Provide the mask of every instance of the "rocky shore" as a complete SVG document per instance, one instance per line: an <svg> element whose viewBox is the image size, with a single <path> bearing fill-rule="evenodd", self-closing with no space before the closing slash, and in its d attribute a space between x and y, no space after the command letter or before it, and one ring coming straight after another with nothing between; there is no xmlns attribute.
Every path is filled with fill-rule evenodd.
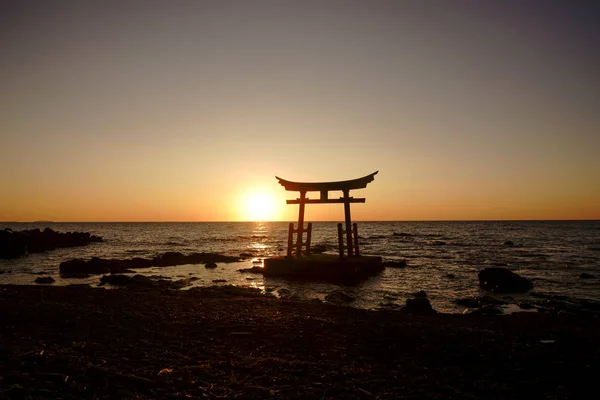
<svg viewBox="0 0 600 400"><path fill-rule="evenodd" d="M253 399L265 398L424 399L596 398L600 391L594 380L600 372L599 358L600 322L597 318L539 313L519 313L507 316L371 311L311 302L286 301L269 298L256 290L227 287L200 288L184 291L157 288L105 290L76 285L61 287L0 285L0 399L24 398L47 399L105 398L170 399L202 398Z"/></svg>
<svg viewBox="0 0 600 400"><path fill-rule="evenodd" d="M73 259L62 262L59 266L60 274L64 277L74 277L89 276L90 274L121 273L131 273L133 269L156 267L163 267L188 264L205 264L205 268L216 268L216 262L232 262L241 261L240 257L227 256L215 253L198 253L184 254L177 252L166 252L158 256L150 258L108 259L94 257L89 260Z"/></svg>

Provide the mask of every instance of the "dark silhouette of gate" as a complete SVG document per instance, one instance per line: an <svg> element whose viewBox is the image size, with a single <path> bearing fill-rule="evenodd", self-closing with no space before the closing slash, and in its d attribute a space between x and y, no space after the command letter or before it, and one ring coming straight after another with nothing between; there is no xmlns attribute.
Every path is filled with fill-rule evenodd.
<svg viewBox="0 0 600 400"><path fill-rule="evenodd" d="M286 204L299 204L299 212L297 228L291 222L289 226L287 256L292 257L294 247L296 257L301 257L303 252L310 253L312 230L312 223L308 223L307 229L304 228L305 204L322 204L343 203L345 215L345 229L343 229L342 224L338 223L338 242L340 259L344 257L344 248L347 248L347 257L359 256L357 224L351 222L350 203L366 203L366 198L355 198L350 196L350 190L366 188L367 184L373 181L377 171L369 175L357 179L333 182L315 182L311 183L293 182L276 177L281 185L288 191L296 191L301 194L297 199L287 200ZM341 191L344 197L329 198L329 191ZM306 196L308 192L320 192L320 197L316 199L310 199ZM303 241L304 232L307 232L307 241ZM294 234L296 234L296 240L294 245ZM344 246L344 234L346 243Z"/></svg>

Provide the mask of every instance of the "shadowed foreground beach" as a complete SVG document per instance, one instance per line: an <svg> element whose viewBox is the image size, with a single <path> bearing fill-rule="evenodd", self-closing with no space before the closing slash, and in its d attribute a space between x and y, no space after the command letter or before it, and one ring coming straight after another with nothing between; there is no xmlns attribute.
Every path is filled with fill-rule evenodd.
<svg viewBox="0 0 600 400"><path fill-rule="evenodd" d="M266 298L247 290L238 294L222 288L186 291L144 290L104 290L81 286L54 287L0 286L0 398L162 398L175 399L198 398L379 398L383 399L442 398L464 399L481 398L595 398L600 392L595 380L600 373L599 320L589 317L532 313L503 316L461 315L418 315L387 311L371 311L307 302L296 302Z"/></svg>

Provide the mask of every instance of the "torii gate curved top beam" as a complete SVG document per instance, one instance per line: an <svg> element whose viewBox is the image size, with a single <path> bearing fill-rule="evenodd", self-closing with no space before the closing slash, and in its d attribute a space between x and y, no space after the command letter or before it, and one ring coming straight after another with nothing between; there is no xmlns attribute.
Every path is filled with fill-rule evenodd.
<svg viewBox="0 0 600 400"><path fill-rule="evenodd" d="M294 182L282 179L276 176L280 184L288 191L292 191L307 192L316 191L320 192L325 191L335 191L340 190L345 191L349 190L366 188L367 184L373 181L375 175L379 172L377 171L361 178L343 181L325 182Z"/></svg>

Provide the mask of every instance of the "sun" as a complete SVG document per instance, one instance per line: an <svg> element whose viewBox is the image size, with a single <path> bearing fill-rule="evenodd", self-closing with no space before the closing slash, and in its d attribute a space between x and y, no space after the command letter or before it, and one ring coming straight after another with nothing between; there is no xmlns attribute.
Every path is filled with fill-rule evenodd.
<svg viewBox="0 0 600 400"><path fill-rule="evenodd" d="M249 194L245 199L244 218L249 221L254 221L261 222L274 220L276 218L277 210L274 197L266 193L257 192Z"/></svg>

